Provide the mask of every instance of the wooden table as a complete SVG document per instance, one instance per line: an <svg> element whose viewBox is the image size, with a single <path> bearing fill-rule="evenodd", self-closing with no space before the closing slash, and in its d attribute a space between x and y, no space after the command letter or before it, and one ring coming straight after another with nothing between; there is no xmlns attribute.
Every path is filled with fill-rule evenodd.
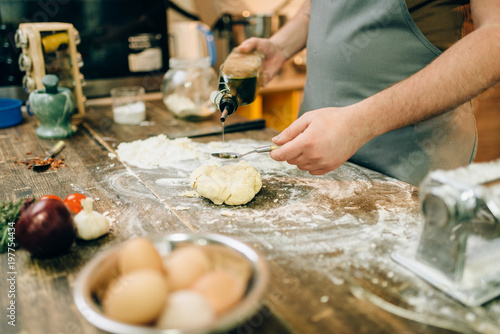
<svg viewBox="0 0 500 334"><path fill-rule="evenodd" d="M354 297L346 281L346 266L353 250L374 242L400 243L417 235L421 223L416 188L355 165L347 163L332 173L319 177L294 169L275 172L261 171L264 187L252 202L242 207L217 206L202 198L189 198L179 195L189 189L189 182L162 184L158 179L182 178L187 175L173 169L146 170L125 164L109 155L119 143L187 130L217 125L217 117L195 124L176 119L166 111L160 100L147 103L148 123L138 127L113 124L109 105L88 105L85 119L75 136L65 139L67 146L59 156L65 159L66 167L39 173L14 165L13 160L29 158L28 152L39 156L57 141L39 139L35 133L37 122L33 117L26 116L24 122L17 126L0 130L0 201L53 194L62 197L77 191L95 199L95 211L108 213L113 220L112 231L105 237L89 242L77 241L69 253L52 259L35 259L22 249L14 251L14 270L8 270L8 254L0 254L0 267L3 272L0 284L2 317L0 333L101 333L78 312L73 300L72 285L79 271L99 250L118 244L135 236L160 233L197 231L222 233L244 241L262 253L268 261L271 273L270 285L260 312L232 332L241 333L442 333L447 331L395 316L365 300ZM275 131L266 129L225 135L225 141L247 138L269 141ZM15 301L15 328L7 324L7 308L11 300ZM14 274L15 290L13 297L6 298L10 285L5 276ZM219 135L192 140L203 143L222 140ZM227 122L239 122L238 116L231 116ZM221 210L231 210L231 215L221 215Z"/></svg>

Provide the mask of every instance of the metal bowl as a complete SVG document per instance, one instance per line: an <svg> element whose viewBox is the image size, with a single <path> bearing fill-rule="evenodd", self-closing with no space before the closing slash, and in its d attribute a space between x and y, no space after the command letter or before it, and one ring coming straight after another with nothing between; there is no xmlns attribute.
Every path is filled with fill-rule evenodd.
<svg viewBox="0 0 500 334"><path fill-rule="evenodd" d="M142 326L132 325L116 321L104 315L102 311L96 294L109 279L109 273L116 269L118 253L122 245L116 246L99 254L86 265L78 275L74 285L73 293L76 306L85 318L92 324L100 329L113 333L128 334L134 334L138 333L145 334L161 333L166 334L183 334L223 332L234 328L248 319L262 307L261 303L267 287L269 274L267 264L262 256L249 246L233 238L219 234L207 233L178 233L164 235L150 238L159 252L161 256L165 256L181 244L191 243L202 246L213 245L223 246L220 249L227 249L244 260L251 267L246 293L242 300L233 308L219 317L208 326L197 328L190 330L162 329L149 326Z"/></svg>

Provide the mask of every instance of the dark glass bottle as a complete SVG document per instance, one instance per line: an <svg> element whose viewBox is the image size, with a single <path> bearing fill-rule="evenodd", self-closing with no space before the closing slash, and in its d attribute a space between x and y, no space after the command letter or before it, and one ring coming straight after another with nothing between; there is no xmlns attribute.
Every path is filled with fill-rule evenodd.
<svg viewBox="0 0 500 334"><path fill-rule="evenodd" d="M221 121L224 122L225 118L235 112L239 106L249 105L254 101L258 93L258 89L260 85L259 74L262 63L263 56L260 52L243 53L233 50L229 55L221 66L219 77L219 82L218 91L212 93L211 98L222 114Z"/></svg>

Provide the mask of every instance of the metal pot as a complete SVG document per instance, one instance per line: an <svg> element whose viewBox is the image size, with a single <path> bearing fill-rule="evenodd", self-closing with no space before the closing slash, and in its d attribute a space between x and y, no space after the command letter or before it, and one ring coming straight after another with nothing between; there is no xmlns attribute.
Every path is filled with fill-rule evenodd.
<svg viewBox="0 0 500 334"><path fill-rule="evenodd" d="M271 37L274 33L286 23L287 18L285 15L275 14L254 14L242 19L247 22L244 26L245 36L246 38L255 37L267 38Z"/></svg>

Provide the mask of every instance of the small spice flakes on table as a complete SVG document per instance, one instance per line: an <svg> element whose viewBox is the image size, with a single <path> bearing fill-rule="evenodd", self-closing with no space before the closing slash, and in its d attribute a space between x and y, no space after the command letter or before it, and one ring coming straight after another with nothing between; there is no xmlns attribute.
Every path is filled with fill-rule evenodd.
<svg viewBox="0 0 500 334"><path fill-rule="evenodd" d="M64 158L60 159L55 158L51 157L46 160L42 159L44 158L37 157L32 159L26 160L18 160L14 161L15 166L16 165L25 165L27 169L33 169L33 165L39 164L43 164L47 162L51 163L49 169L55 170L62 167L65 167L66 165L64 161Z"/></svg>

